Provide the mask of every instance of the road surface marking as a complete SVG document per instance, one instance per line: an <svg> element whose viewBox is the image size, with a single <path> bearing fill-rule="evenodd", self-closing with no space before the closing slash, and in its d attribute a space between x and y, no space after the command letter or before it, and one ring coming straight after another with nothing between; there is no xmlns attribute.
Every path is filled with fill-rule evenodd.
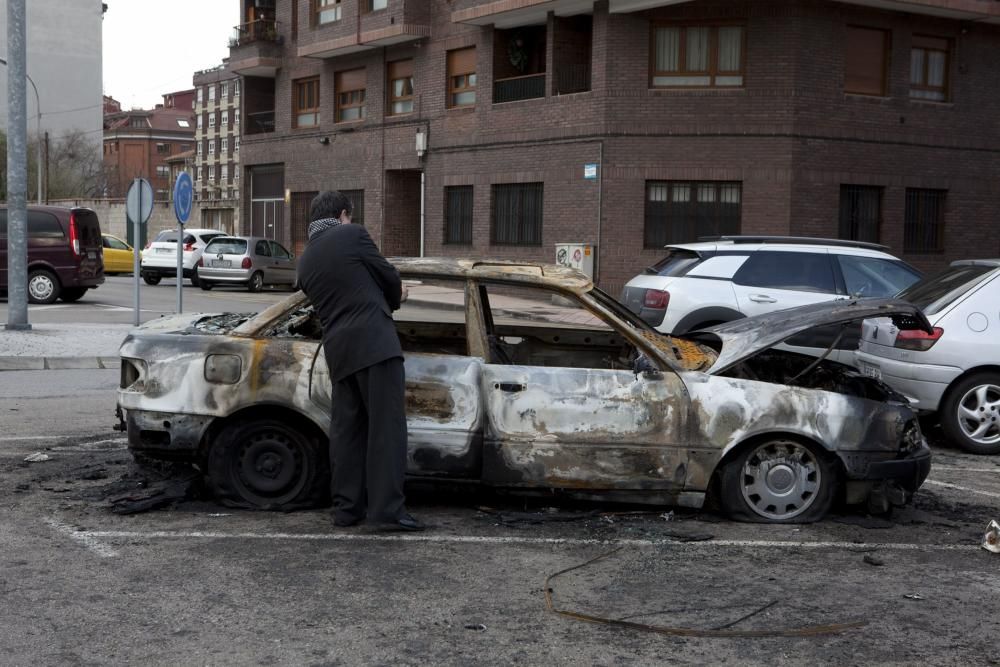
<svg viewBox="0 0 1000 667"><path fill-rule="evenodd" d="M91 533L76 530L72 527L52 519L45 519L46 523L55 530L66 535L97 555L103 558L113 558L118 557L118 553L112 548L102 543Z"/></svg>
<svg viewBox="0 0 1000 667"><path fill-rule="evenodd" d="M986 491L982 491L949 483L934 481L936 480L925 480L924 484L928 484L945 488L954 489L988 497L1000 499L1000 493Z"/></svg>
<svg viewBox="0 0 1000 667"><path fill-rule="evenodd" d="M882 549L887 550L970 551L981 549L978 544L859 543L851 542L810 542L755 540L711 540L684 542L669 537L661 540L649 539L633 539L543 538L503 536L482 536L415 534L311 533L267 533L245 532L233 533L201 531L110 531L94 530L81 533L95 539L154 540L213 539L366 542L405 542L491 544L556 545L584 546L591 545L658 546L672 546L693 549L722 547L831 549L863 550Z"/></svg>
<svg viewBox="0 0 1000 667"><path fill-rule="evenodd" d="M953 466L945 466L933 465L931 469L935 471L956 472L969 472L992 473L1000 473L1000 466L993 468L964 468Z"/></svg>

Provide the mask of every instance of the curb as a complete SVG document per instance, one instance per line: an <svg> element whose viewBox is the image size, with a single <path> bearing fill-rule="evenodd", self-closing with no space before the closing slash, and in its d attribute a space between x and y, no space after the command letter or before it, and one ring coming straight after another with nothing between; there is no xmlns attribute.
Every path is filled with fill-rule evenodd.
<svg viewBox="0 0 1000 667"><path fill-rule="evenodd" d="M76 370L103 370L119 368L120 360L118 356L92 356L70 357L26 357L0 357L0 371Z"/></svg>

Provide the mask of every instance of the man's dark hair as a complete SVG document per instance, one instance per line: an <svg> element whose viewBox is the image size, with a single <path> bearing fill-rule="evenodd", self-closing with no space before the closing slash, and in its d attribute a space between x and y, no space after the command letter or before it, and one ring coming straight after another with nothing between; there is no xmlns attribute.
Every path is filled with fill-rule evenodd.
<svg viewBox="0 0 1000 667"><path fill-rule="evenodd" d="M342 212L346 210L350 216L353 211L352 203L346 196L338 191L324 191L318 195L312 200L310 210L310 221L331 218L339 218Z"/></svg>

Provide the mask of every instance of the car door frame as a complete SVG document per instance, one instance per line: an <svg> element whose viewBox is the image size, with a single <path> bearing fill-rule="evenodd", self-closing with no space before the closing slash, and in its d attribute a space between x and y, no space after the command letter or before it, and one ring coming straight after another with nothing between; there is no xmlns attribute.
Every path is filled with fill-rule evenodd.
<svg viewBox="0 0 1000 667"><path fill-rule="evenodd" d="M278 242L271 239L268 241L272 254L273 265L275 269L276 275L275 283L282 284L291 285L295 283L295 275L294 258L290 251ZM279 258L275 253L275 246L285 255Z"/></svg>

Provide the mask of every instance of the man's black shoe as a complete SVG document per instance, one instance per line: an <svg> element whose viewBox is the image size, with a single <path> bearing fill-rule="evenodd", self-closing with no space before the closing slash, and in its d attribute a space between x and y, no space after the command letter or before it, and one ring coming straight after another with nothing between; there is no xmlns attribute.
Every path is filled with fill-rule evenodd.
<svg viewBox="0 0 1000 667"><path fill-rule="evenodd" d="M425 530L427 526L410 515L406 515L392 522L382 523L378 525L379 530L386 531L407 531L412 532Z"/></svg>
<svg viewBox="0 0 1000 667"><path fill-rule="evenodd" d="M334 526L342 528L356 526L361 522L361 518L353 519L344 519L333 517L332 522Z"/></svg>

